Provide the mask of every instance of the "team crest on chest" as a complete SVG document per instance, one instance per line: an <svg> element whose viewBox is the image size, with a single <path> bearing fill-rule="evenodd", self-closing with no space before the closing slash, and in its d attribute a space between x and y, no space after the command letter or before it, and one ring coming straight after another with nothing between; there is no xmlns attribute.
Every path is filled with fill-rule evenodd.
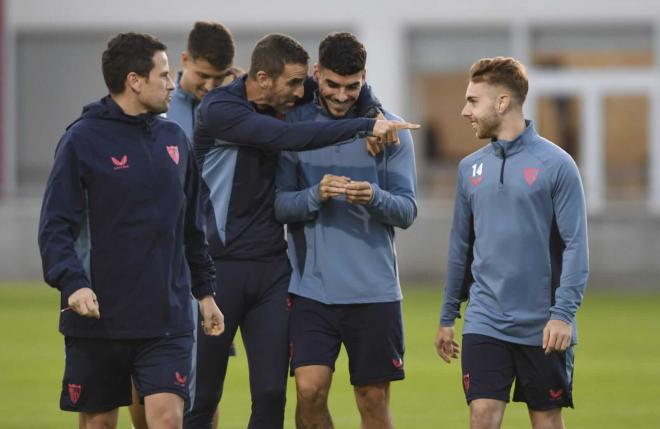
<svg viewBox="0 0 660 429"><path fill-rule="evenodd" d="M525 180L530 187L537 179L540 171L540 169L539 168L525 168L524 171L524 176Z"/></svg>
<svg viewBox="0 0 660 429"><path fill-rule="evenodd" d="M180 160L178 146L166 146L166 149L170 157L173 161L174 163L178 165Z"/></svg>
<svg viewBox="0 0 660 429"><path fill-rule="evenodd" d="M483 162L482 162L478 164L476 163L471 166L472 170L472 174L470 177L470 181L474 187L480 184L483 178Z"/></svg>

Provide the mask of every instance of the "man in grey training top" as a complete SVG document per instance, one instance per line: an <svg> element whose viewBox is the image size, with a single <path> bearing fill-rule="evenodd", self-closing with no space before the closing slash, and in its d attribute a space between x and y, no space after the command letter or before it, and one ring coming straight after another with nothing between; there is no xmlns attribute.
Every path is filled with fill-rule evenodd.
<svg viewBox="0 0 660 429"><path fill-rule="evenodd" d="M561 412L562 407L572 407L573 346L576 342L575 315L582 301L588 275L588 257L585 200L578 170L572 158L559 147L538 135L532 123L524 119L522 108L529 87L524 66L513 58L496 57L479 60L472 66L462 115L470 121L478 138L489 138L491 143L461 160L459 167L445 291L436 343L438 355L447 362L458 356L459 347L454 338L454 325L462 301L468 300L463 331L462 352L463 387L470 407L470 427L476 429L499 428L514 378L516 383L513 400L527 403L533 428L564 428Z"/></svg>

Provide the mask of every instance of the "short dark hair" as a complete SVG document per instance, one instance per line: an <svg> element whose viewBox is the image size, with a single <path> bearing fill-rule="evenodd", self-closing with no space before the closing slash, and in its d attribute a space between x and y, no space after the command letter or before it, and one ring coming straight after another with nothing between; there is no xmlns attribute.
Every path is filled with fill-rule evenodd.
<svg viewBox="0 0 660 429"><path fill-rule="evenodd" d="M190 32L188 38L187 50L193 59L201 58L207 61L211 65L220 70L228 69L232 65L235 53L235 44L231 32L223 25L219 23L203 22L200 21L195 23L193 28Z"/></svg>
<svg viewBox="0 0 660 429"><path fill-rule="evenodd" d="M505 87L511 91L513 96L517 99L522 106L526 98L528 91L528 82L527 73L524 65L514 58L498 56L491 58L483 58L474 63L471 67L470 72L470 81L476 83L485 82L491 85L500 85Z"/></svg>
<svg viewBox="0 0 660 429"><path fill-rule="evenodd" d="M302 45L292 37L282 34L273 33L266 36L258 41L252 53L249 76L254 79L259 71L263 71L273 78L278 77L283 71L285 64L303 64L307 65L309 60L309 55Z"/></svg>
<svg viewBox="0 0 660 429"><path fill-rule="evenodd" d="M125 81L127 76L130 72L134 72L140 76L147 77L154 66L153 57L156 52L165 51L167 48L164 44L152 36L147 34L130 32L117 34L108 41L107 47L102 56L102 70L104 79L108 89L111 94L119 94L124 92L125 88Z"/></svg>
<svg viewBox="0 0 660 429"><path fill-rule="evenodd" d="M346 32L335 32L327 35L322 41L319 46L319 63L321 67L329 69L340 75L352 75L364 70L366 65L367 53L364 46L353 34Z"/></svg>

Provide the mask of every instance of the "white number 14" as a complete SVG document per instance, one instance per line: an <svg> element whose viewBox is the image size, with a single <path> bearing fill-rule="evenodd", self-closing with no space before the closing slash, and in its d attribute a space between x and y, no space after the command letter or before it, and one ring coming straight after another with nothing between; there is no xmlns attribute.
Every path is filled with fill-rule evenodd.
<svg viewBox="0 0 660 429"><path fill-rule="evenodd" d="M473 177L478 175L481 176L482 174L483 166L483 162L478 165L476 163L472 165L473 174L472 175Z"/></svg>

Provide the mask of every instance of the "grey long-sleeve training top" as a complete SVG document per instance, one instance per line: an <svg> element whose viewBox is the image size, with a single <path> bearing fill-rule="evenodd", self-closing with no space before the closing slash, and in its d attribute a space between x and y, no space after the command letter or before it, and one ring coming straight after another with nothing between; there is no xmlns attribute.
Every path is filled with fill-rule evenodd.
<svg viewBox="0 0 660 429"><path fill-rule="evenodd" d="M416 193L416 171L412 135L407 129L399 132L400 145L388 147L376 157L368 155L363 139L355 138L343 144L306 152L282 152L276 178L275 216L279 221L288 223L289 258L293 269L289 292L327 304L353 304L397 301L402 298L399 282L394 241L394 227L406 228L412 224L417 214ZM325 174L330 174L350 177L353 181L370 181L374 193L372 201L366 205L350 204L342 197L335 197L321 203L319 192L319 183ZM317 101L296 108L287 115L287 122L312 121L326 122L334 120ZM401 119L385 111L386 119L395 120Z"/></svg>
<svg viewBox="0 0 660 429"><path fill-rule="evenodd" d="M459 315L460 302L468 299L463 332L485 335L514 343L541 346L542 331L549 319L558 319L573 325L573 343L576 343L575 314L582 301L588 275L588 250L585 200L578 169L570 155L554 144L538 135L531 121L526 121L526 130L513 141L495 141L463 159L459 164L453 222L449 250L447 275L440 322L442 326L452 326Z"/></svg>

